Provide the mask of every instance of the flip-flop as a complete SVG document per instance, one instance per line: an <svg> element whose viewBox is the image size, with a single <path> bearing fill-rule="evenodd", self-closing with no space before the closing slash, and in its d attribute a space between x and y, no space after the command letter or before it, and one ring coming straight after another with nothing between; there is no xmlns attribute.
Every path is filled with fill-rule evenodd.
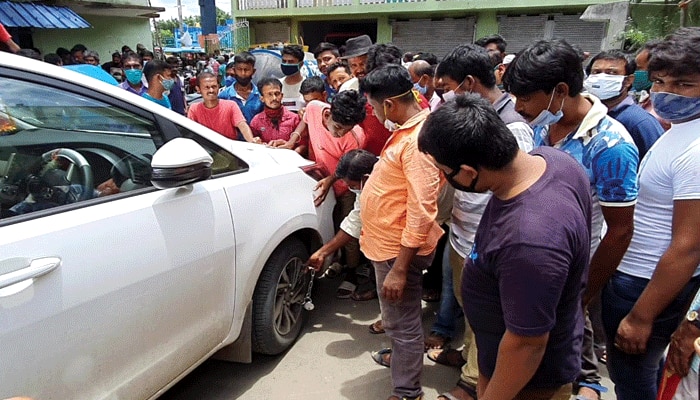
<svg viewBox="0 0 700 400"><path fill-rule="evenodd" d="M425 340L425 351L433 349L444 349L446 345L450 342L451 338L450 338L439 333L434 331L432 331L429 336Z"/></svg>
<svg viewBox="0 0 700 400"><path fill-rule="evenodd" d="M376 288L372 288L361 292L357 291L354 292L350 297L352 300L357 301L366 301L378 298L378 296Z"/></svg>
<svg viewBox="0 0 700 400"><path fill-rule="evenodd" d="M382 320L378 320L370 325L369 328L369 332L373 334L383 334L386 332L383 328Z"/></svg>
<svg viewBox="0 0 700 400"><path fill-rule="evenodd" d="M371 356L374 361L378 364L385 367L390 367L390 361L388 362L384 359L384 355L387 354L391 354L392 350L389 348L385 348L378 351L375 351L371 352Z"/></svg>
<svg viewBox="0 0 700 400"><path fill-rule="evenodd" d="M336 293L336 297L340 299L346 299L351 298L351 296L355 293L356 285L348 281L343 281L339 287L338 288Z"/></svg>
<svg viewBox="0 0 700 400"><path fill-rule="evenodd" d="M333 279L337 277L342 273L343 267L340 263L336 262L333 262L324 273L323 276L324 277L329 279Z"/></svg>
<svg viewBox="0 0 700 400"><path fill-rule="evenodd" d="M454 349L435 349L427 351L427 357L436 363L453 367L461 368L466 362L462 357L461 351Z"/></svg>

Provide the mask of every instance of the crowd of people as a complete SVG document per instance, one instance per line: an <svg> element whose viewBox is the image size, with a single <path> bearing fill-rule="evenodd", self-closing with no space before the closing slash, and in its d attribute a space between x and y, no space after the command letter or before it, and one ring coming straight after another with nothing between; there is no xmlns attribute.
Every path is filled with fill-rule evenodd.
<svg viewBox="0 0 700 400"><path fill-rule="evenodd" d="M461 368L460 379L441 399L562 399L597 400L607 389L602 386L598 363L606 363L619 400L698 399L698 358L693 347L700 328L700 28L682 28L665 38L649 43L635 55L613 49L591 56L563 40L539 40L516 54L507 54L507 43L498 34L456 47L440 60L430 52L405 52L391 44L374 44L366 34L348 40L342 50L330 43L320 43L313 52L322 75L309 77L302 73L304 51L300 45L285 45L281 51L281 79L256 75L255 56L249 52L186 59L175 57L160 60L140 45L135 52L126 46L100 67L120 81L120 87L182 114L228 138L295 151L317 163L319 178L314 201L319 206L332 189L337 202L333 213L337 235L309 258L308 264L318 270L331 261L325 276L343 275L336 296L360 301L378 298L382 318L368 327L371 333L388 335L393 346L370 353L374 361L391 369L391 400L422 399L421 376L424 352L435 362ZM99 65L99 55L79 44L42 57L58 65L84 63ZM441 301L437 318L425 337L421 319L422 300ZM187 67L198 72L193 83L203 101L187 106L182 71ZM466 324L463 338L454 337L462 315Z"/></svg>

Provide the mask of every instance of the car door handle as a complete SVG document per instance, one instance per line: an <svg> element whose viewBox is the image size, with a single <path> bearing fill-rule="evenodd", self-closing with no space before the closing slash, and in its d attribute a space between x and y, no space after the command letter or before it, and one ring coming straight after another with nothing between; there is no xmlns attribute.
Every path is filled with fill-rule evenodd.
<svg viewBox="0 0 700 400"><path fill-rule="evenodd" d="M58 267L61 263L61 259L57 257L44 257L35 259L21 258L13 258L0 261L0 289L7 287L26 280L39 277L52 271Z"/></svg>

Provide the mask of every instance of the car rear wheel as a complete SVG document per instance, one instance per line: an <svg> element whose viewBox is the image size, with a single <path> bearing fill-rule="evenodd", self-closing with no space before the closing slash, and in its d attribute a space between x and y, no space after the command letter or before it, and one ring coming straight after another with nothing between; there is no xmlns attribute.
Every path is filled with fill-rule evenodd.
<svg viewBox="0 0 700 400"><path fill-rule="evenodd" d="M308 287L311 275L303 264L308 258L308 253L304 245L298 239L286 239L272 254L263 268L254 293L253 302L253 349L257 352L270 355L278 354L289 348L299 335L304 323L303 303Z"/></svg>

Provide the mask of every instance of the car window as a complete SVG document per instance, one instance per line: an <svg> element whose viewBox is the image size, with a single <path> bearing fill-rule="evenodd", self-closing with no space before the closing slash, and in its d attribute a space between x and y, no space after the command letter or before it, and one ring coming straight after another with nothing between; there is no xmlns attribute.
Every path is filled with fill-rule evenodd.
<svg viewBox="0 0 700 400"><path fill-rule="evenodd" d="M0 185L0 218L12 217L150 186L150 163L156 147L152 138L157 132L154 122L125 109L83 94L10 77L0 76Z"/></svg>

